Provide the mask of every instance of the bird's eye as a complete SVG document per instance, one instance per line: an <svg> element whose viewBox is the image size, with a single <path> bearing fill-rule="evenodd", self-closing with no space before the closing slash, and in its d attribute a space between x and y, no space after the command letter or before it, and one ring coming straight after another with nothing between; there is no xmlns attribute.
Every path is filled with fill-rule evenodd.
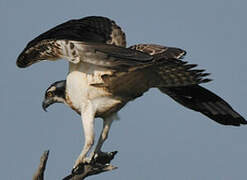
<svg viewBox="0 0 247 180"><path fill-rule="evenodd" d="M52 97L53 95L53 93L52 92L48 92L47 95L47 97Z"/></svg>

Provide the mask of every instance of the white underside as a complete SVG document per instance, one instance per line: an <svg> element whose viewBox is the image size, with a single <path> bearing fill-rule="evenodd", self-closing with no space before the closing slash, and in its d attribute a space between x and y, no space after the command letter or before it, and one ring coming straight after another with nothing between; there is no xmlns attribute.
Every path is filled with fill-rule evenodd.
<svg viewBox="0 0 247 180"><path fill-rule="evenodd" d="M84 111L84 105L85 107L89 101L93 106L94 107L96 112L101 111L99 112L106 111L111 107L112 107L117 104L120 103L119 100L114 99L109 93L102 88L100 88L90 85L92 84L103 83L103 81L100 77L104 74L111 74L111 71L101 67L94 65L82 62L80 62L77 64L70 63L69 66L69 74L67 75L66 88L66 92L72 103L75 108L79 111Z"/></svg>
<svg viewBox="0 0 247 180"><path fill-rule="evenodd" d="M98 88L90 84L103 83L101 77L103 74L107 74L111 73L110 71L101 67L95 65L89 64L83 62L79 62L78 64L69 63L69 74L67 75L66 88L66 94L70 100L74 108L81 113L83 128L84 129L85 143L82 151L76 161L74 166L76 166L80 163L86 161L86 157L92 146L94 142L94 117L97 112L106 112L119 103L119 100L114 99L111 94L106 91L102 88ZM99 140L95 149L96 153L100 150L102 145L106 138L110 128L111 121L106 120L110 118L104 118L104 126Z"/></svg>

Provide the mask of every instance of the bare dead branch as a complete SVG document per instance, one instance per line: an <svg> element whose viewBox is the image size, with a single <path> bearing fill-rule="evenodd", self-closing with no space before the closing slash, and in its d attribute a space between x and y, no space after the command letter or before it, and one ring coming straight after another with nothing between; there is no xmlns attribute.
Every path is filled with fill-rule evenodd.
<svg viewBox="0 0 247 180"><path fill-rule="evenodd" d="M97 163L95 164L86 164L78 170L75 174L73 173L63 179L64 180L82 180L89 176L98 174L104 172L113 170L117 168L118 167L115 167L109 164L104 165Z"/></svg>
<svg viewBox="0 0 247 180"><path fill-rule="evenodd" d="M95 157L94 158L90 163L82 164L79 165L76 169L71 172L73 173L63 179L64 180L82 180L89 176L98 174L104 172L113 170L117 168L109 164L114 157L117 153L117 151L113 151L115 152L106 153L102 153Z"/></svg>
<svg viewBox="0 0 247 180"><path fill-rule="evenodd" d="M49 150L45 151L44 152L40 159L40 163L38 168L34 175L33 176L32 180L43 180L44 178L44 173L46 166L47 161L49 153Z"/></svg>
<svg viewBox="0 0 247 180"><path fill-rule="evenodd" d="M95 175L101 173L113 170L117 168L118 167L112 166L114 165L109 164L112 159L114 159L115 154L116 156L117 151L113 151L115 152L105 153L101 154L93 159L90 163L80 164L71 174L64 178L62 179L65 180L82 180L89 176ZM47 159L48 159L49 151L45 151L41 157L40 159L40 163L38 168L34 175L32 180L44 180L44 173L46 165Z"/></svg>

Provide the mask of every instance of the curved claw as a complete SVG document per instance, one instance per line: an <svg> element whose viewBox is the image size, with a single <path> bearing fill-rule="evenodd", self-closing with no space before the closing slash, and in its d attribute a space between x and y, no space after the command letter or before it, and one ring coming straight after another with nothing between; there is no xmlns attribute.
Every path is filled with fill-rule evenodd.
<svg viewBox="0 0 247 180"><path fill-rule="evenodd" d="M112 159L114 159L114 157L118 152L119 151L115 151L111 152L101 152L94 154L94 155L90 163L98 163L103 165L108 164L109 164Z"/></svg>
<svg viewBox="0 0 247 180"><path fill-rule="evenodd" d="M119 151L114 151L112 152L103 152L95 153L91 159L90 160L88 159L83 162L84 163L79 163L78 165L74 166L71 172L71 174L79 174L83 173L85 169L85 165L100 166L109 165L109 164L114 157L118 152Z"/></svg>
<svg viewBox="0 0 247 180"><path fill-rule="evenodd" d="M73 168L71 172L71 174L82 174L80 173L84 172L84 166L90 164L87 162L83 163L81 163L74 167Z"/></svg>

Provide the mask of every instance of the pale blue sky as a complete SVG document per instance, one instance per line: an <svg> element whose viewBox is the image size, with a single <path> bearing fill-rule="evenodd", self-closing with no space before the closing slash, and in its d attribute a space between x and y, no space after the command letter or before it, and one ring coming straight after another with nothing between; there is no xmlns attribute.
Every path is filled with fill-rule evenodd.
<svg viewBox="0 0 247 180"><path fill-rule="evenodd" d="M180 0L140 1L126 0L122 1L112 0L97 1L93 0L44 0L40 1L28 0L0 0L1 64L0 78L1 85L0 92L1 96L0 159L1 179L30 179L38 164L40 156L44 150L50 149L50 156L48 162L46 174L46 180L60 179L69 173L84 143L80 118L77 114L64 105L58 104L49 108L47 114L42 110L41 105L45 89L55 81L65 79L68 67L66 61L38 63L26 69L20 69L16 67L15 62L18 55L29 41L41 33L56 25L73 18L79 18L91 15L107 16L116 21L126 32L128 45L139 43L153 43L184 48L188 53L185 59L190 62L199 64L199 67L207 69L214 81L204 85L225 99L243 116L247 118L246 103L246 73L247 31L246 14L247 1L241 0ZM156 179L183 180L246 180L247 146L247 126L237 127L227 127L217 124L201 114L188 110L177 104L157 90L151 90L141 98L129 104L120 111L120 121L116 121L112 127L109 138L102 150L109 151L118 150L119 154L112 163L120 169L89 178L97 180ZM102 121L96 120L97 134L100 130Z"/></svg>

